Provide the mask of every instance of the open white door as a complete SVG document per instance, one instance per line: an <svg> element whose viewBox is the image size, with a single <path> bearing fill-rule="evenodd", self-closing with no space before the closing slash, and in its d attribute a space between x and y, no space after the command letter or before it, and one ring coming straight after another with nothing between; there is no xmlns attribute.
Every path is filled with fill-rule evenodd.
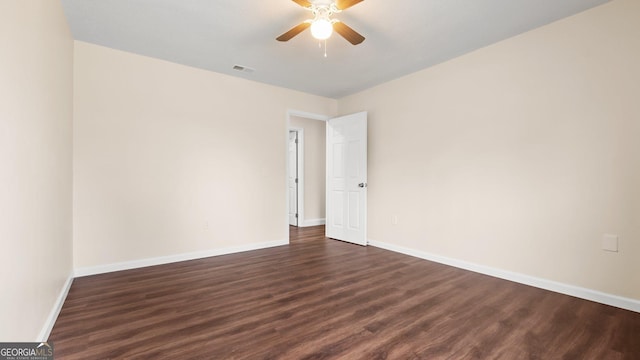
<svg viewBox="0 0 640 360"><path fill-rule="evenodd" d="M289 134L288 160L289 164L288 185L289 199L289 224L293 226L298 226L298 177L297 173L298 165L297 155L298 157L297 136L297 131L290 131Z"/></svg>
<svg viewBox="0 0 640 360"><path fill-rule="evenodd" d="M326 236L332 238L366 246L367 240L367 112L358 113L327 120L326 145L327 152L326 157L327 166L326 173L327 178L326 201Z"/></svg>

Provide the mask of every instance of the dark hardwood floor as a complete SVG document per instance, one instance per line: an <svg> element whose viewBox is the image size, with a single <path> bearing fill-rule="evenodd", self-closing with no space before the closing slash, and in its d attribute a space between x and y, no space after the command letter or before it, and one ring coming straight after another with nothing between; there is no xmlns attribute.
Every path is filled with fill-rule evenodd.
<svg viewBox="0 0 640 360"><path fill-rule="evenodd" d="M75 280L49 339L54 345L56 359L439 359L640 359L640 314L454 268L371 247L362 247L324 238L324 227L291 228L291 245L230 255L80 278Z"/></svg>

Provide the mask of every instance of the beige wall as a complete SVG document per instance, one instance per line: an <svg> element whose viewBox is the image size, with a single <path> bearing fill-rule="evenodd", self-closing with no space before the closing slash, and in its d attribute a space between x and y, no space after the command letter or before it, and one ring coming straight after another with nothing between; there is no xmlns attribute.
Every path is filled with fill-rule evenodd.
<svg viewBox="0 0 640 360"><path fill-rule="evenodd" d="M291 128L303 129L304 136L304 218L301 225L304 225L304 221L324 220L325 216L325 172L326 164L325 162L326 122L318 120L309 119L295 116L291 116L290 121Z"/></svg>
<svg viewBox="0 0 640 360"><path fill-rule="evenodd" d="M364 110L369 111L369 233L372 240L640 300L640 120L640 1L618 0L586 12L496 44L434 67L340 100L339 112L343 114ZM601 236L606 233L620 235L620 253L601 251ZM392 215L398 215L398 226L391 223Z"/></svg>
<svg viewBox="0 0 640 360"><path fill-rule="evenodd" d="M335 113L337 101L275 87L76 41L75 45L74 154L74 258L76 269L136 260L287 240L286 189L287 109L331 115Z"/></svg>
<svg viewBox="0 0 640 360"><path fill-rule="evenodd" d="M0 341L37 341L50 313L72 270L71 191L72 181L71 148L73 43L59 1L41 0L17 1L1 0L0 5L0 244L2 258L0 262Z"/></svg>

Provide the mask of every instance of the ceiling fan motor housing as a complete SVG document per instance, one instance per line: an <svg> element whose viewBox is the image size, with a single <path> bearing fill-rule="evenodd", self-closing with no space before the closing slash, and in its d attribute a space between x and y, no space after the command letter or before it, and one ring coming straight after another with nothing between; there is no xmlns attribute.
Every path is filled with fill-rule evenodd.
<svg viewBox="0 0 640 360"><path fill-rule="evenodd" d="M335 5L335 0L309 0L309 1L312 5L319 6L323 6L330 7L331 5Z"/></svg>

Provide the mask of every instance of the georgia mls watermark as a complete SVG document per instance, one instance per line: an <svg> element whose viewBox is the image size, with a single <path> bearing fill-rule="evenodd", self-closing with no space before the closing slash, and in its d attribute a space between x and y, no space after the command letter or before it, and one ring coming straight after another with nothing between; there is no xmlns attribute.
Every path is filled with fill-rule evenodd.
<svg viewBox="0 0 640 360"><path fill-rule="evenodd" d="M45 342L8 343L4 343L0 342L0 360L54 360L53 344Z"/></svg>

